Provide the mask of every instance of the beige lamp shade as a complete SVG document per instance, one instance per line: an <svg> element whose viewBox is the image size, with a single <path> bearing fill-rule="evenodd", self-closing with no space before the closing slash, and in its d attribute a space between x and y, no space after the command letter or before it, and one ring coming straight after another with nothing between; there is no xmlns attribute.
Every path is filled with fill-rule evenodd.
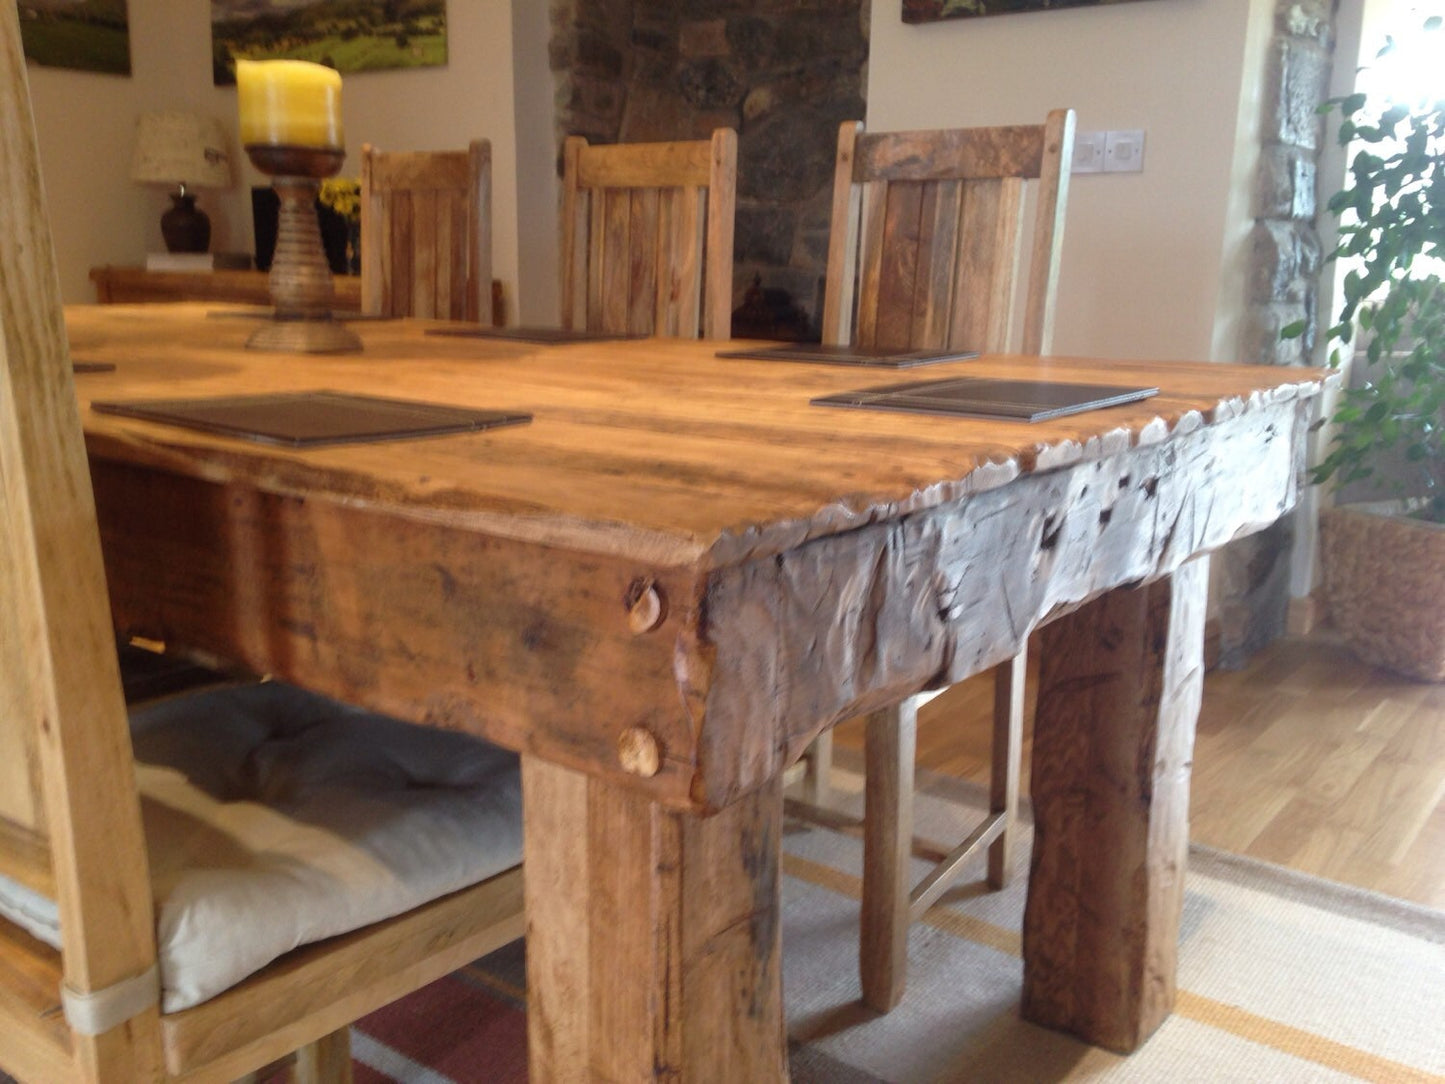
<svg viewBox="0 0 1445 1084"><path fill-rule="evenodd" d="M225 130L218 120L182 112L150 112L138 117L131 172L132 179L137 182L204 187L229 187L233 182L231 159Z"/></svg>
<svg viewBox="0 0 1445 1084"><path fill-rule="evenodd" d="M187 191L188 187L229 187L232 183L232 166L225 132L219 121L183 112L142 113L138 119L131 171L133 181L144 183L159 183L178 187L171 197L173 206L161 216L162 235L170 252L206 252L209 246L211 229L208 216L195 206L195 196Z"/></svg>

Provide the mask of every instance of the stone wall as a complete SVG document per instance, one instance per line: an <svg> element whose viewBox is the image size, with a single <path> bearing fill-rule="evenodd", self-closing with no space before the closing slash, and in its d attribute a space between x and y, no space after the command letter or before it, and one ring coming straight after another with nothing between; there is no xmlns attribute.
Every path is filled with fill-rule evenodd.
<svg viewBox="0 0 1445 1084"><path fill-rule="evenodd" d="M1279 0L1262 93L1261 160L1255 199L1247 322L1241 360L1260 364L1297 365L1311 362L1319 327L1318 312L1322 246L1316 227L1318 157L1327 133L1317 108L1328 96L1333 51L1334 7L1332 0ZM1290 562L1295 532L1292 515L1265 531L1227 547L1218 560L1220 664L1227 667L1242 666L1254 652L1285 631L1289 597ZM1287 341L1279 336L1284 326L1303 320L1305 335Z"/></svg>
<svg viewBox="0 0 1445 1084"><path fill-rule="evenodd" d="M1333 47L1333 5L1330 0L1279 0L1263 91L1262 155L1256 194L1248 327L1243 360L1266 364L1306 364L1312 356L1317 328L1318 283L1322 260L1321 245L1315 226L1317 206L1317 161L1326 135L1318 107L1328 97ZM1307 331L1298 339L1281 340L1280 329L1303 319Z"/></svg>
<svg viewBox="0 0 1445 1084"><path fill-rule="evenodd" d="M834 153L839 123L863 118L869 0L616 0L552 0L551 66L557 81L557 143L571 133L604 143L705 138L715 127L730 126L739 133L739 174L734 283L735 304L756 317L734 333L779 333L779 337L815 336L821 315Z"/></svg>

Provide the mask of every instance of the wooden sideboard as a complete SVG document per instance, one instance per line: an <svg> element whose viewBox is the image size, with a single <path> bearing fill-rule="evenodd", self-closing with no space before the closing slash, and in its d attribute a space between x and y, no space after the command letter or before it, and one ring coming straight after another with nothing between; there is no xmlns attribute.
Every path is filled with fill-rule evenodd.
<svg viewBox="0 0 1445 1084"><path fill-rule="evenodd" d="M91 268L89 276L95 286L97 302L104 304L117 303L194 301L219 301L270 305L268 274L260 271L149 271L139 266L107 266ZM333 276L338 311L360 311L360 278L355 276Z"/></svg>
<svg viewBox="0 0 1445 1084"><path fill-rule="evenodd" d="M241 271L223 270L205 272L149 271L142 267L106 265L92 268L88 275L95 286L97 302L102 304L192 301L217 301L270 305L270 299L267 273L253 270ZM336 312L357 312L361 311L360 276L333 276ZM502 283L493 279L492 289L493 325L504 326L506 314Z"/></svg>

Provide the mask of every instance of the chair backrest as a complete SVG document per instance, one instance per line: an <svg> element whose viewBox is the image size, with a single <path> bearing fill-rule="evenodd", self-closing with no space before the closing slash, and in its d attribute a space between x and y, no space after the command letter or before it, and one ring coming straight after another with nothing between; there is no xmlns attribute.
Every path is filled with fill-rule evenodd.
<svg viewBox="0 0 1445 1084"><path fill-rule="evenodd" d="M155 964L154 919L141 819L89 472L71 370L54 256L44 208L27 80L15 9L8 7L0 16L0 333L0 594L5 599L0 628L0 844L14 880L43 890L51 877L65 939L64 980L69 996L88 994L145 974ZM131 1035L158 1039L158 1012L154 1007L131 1020ZM76 1034L78 1063L96 1062L84 1044L105 1041Z"/></svg>
<svg viewBox="0 0 1445 1084"><path fill-rule="evenodd" d="M474 140L465 151L384 152L364 143L361 158L361 251L363 312L376 315L464 320L492 325L491 146L488 140Z"/></svg>
<svg viewBox="0 0 1445 1084"><path fill-rule="evenodd" d="M861 122L844 122L838 138L822 341L899 350L950 348L997 352L1008 350L1010 331L1018 320L1015 286L1022 254L1028 252L1029 277L1023 303L1021 352L1044 354L1050 345L1075 118L1072 110L1054 110L1043 125L865 134ZM1036 182L1032 236L1025 239L1025 182Z"/></svg>
<svg viewBox="0 0 1445 1084"><path fill-rule="evenodd" d="M736 195L737 137L732 129L716 129L710 140L593 146L579 136L565 140L562 239L562 326L606 333L653 334L685 338L728 339L731 333L733 242Z"/></svg>

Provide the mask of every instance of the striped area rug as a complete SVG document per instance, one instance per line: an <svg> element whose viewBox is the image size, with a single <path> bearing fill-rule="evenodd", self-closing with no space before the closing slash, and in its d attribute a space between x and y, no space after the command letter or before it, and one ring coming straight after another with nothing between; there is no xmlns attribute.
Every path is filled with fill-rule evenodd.
<svg viewBox="0 0 1445 1084"><path fill-rule="evenodd" d="M1067 1081L1316 1084L1359 1080L1445 1084L1445 914L1204 848L1192 848L1183 920L1177 1010L1143 1048L1125 1059L1019 1020L1021 884L996 894L965 884L948 895L911 931L909 989L899 1009L880 1018L859 1006L856 973L860 844L850 836L789 821L785 842L784 969L793 1080L799 1084L950 1081L1012 1082ZM357 1083L502 1084L525 1080L524 954L518 942L362 1021L352 1034ZM976 795L964 783L932 780L919 797L919 834L938 839L963 838L976 807Z"/></svg>

